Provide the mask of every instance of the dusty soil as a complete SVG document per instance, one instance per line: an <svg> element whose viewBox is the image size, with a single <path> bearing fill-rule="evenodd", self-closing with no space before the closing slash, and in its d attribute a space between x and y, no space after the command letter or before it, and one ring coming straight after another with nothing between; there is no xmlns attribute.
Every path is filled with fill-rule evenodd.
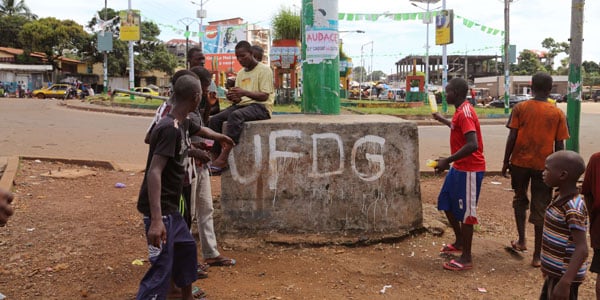
<svg viewBox="0 0 600 300"><path fill-rule="evenodd" d="M336 246L310 247L305 244L289 246L265 242L273 237L258 237L217 235L223 254L238 259L235 267L211 267L208 278L195 282L214 299L537 299L542 282L540 270L529 266L530 253L520 259L507 253L504 248L515 234L510 203L511 195L506 178L490 176L485 178L479 208L481 224L474 238L474 270L462 272L444 271L440 265L449 258L438 255L441 244L453 241L451 231L439 236L424 232L393 243L380 243L368 246L352 247ZM148 268L147 261L141 266L132 264L133 260L146 258L143 227L140 214L134 209L143 174L51 162L26 161L21 162L21 168L15 181L16 213L7 226L0 229L0 290L8 299L133 299L140 279ZM444 218L432 207L442 181L440 177L423 177L421 186L426 222ZM592 299L594 275L590 275L580 290L580 299ZM52 170L52 175L77 175L84 170L92 172L88 176L74 179L43 176ZM218 223L219 178L213 176L213 190ZM124 183L126 188L115 188L116 183Z"/></svg>

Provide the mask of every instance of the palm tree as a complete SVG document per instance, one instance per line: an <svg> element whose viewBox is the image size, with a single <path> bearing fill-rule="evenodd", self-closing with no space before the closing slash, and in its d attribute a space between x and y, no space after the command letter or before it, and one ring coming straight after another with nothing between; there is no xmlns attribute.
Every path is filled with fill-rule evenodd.
<svg viewBox="0 0 600 300"><path fill-rule="evenodd" d="M10 16L21 15L27 17L31 19L36 19L37 17L36 15L31 13L31 11L27 5L25 4L24 0L17 0L19 1L11 0L1 0L0 5L0 16Z"/></svg>

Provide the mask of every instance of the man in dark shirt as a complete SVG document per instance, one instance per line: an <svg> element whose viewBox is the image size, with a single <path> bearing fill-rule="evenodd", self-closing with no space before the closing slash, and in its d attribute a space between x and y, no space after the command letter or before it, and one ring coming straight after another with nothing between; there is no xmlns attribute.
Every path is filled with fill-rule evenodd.
<svg viewBox="0 0 600 300"><path fill-rule="evenodd" d="M232 140L205 127L199 127L191 123L187 117L199 104L201 92L199 81L194 77L186 75L178 79L174 88L173 106L169 114L158 122L150 134L150 146L145 174L138 201L137 207L144 217L151 267L141 281L137 299L165 299L169 289L171 276L176 285L181 288L182 299L192 299L192 284L197 278L197 264L196 243L178 209L181 197L184 174L184 159L189 148L188 132L218 141L218 142L232 146ZM189 150L188 155L195 156L194 150Z"/></svg>

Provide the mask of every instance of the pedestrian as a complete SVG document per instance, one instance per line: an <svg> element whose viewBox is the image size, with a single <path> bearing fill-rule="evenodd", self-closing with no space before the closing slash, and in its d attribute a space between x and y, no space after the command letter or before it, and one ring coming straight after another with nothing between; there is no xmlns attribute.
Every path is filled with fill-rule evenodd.
<svg viewBox="0 0 600 300"><path fill-rule="evenodd" d="M232 266L236 264L236 260L228 257L222 256L218 250L216 235L214 229L213 215L214 209L211 188L209 166L210 157L208 152L206 152L206 159L195 159L196 172L197 176L192 186L192 194L191 201L193 209L191 210L195 217L197 223L199 239L201 244L203 261L205 265L199 263L199 268L206 270L206 265L213 266ZM211 81L211 75L209 71L203 67L195 67L190 70L195 73L199 77L202 89L202 98L196 112L189 115L198 113L197 117L189 117L193 120L196 120L203 125L208 124L209 116L214 114L212 108L216 102L216 94L208 91ZM212 143L208 143L206 139L192 136L191 139L192 146L200 151L205 151L210 150Z"/></svg>
<svg viewBox="0 0 600 300"><path fill-rule="evenodd" d="M196 67L205 67L205 55L203 54L201 49L197 47L192 47L188 52L188 56L189 68L190 70ZM210 86L208 88L209 95L215 95L214 99L216 99L215 103L211 104L211 115L220 112L220 105L219 100L216 96L217 92L217 87L213 79L211 74L210 82ZM209 123L205 123L206 125Z"/></svg>
<svg viewBox="0 0 600 300"><path fill-rule="evenodd" d="M600 272L600 152L598 152L593 154L590 158L586 169L581 192L584 196L589 214L590 223L590 232L591 246L593 250L593 257L590 266L590 271L597 274L595 287L596 295L596 299L600 300Z"/></svg>
<svg viewBox="0 0 600 300"><path fill-rule="evenodd" d="M541 269L544 276L544 283L541 293L540 299L577 299L579 285L583 282L587 269L588 248L586 238L586 234L588 223L588 214L584 199L580 194L577 185L578 180L585 170L585 164L582 157L577 152L561 150L551 154L545 159L545 168L543 172L543 181L547 186L558 188L558 195L554 198L546 209L543 228L541 260Z"/></svg>
<svg viewBox="0 0 600 300"><path fill-rule="evenodd" d="M563 111L546 101L552 88L552 77L545 73L537 73L532 78L532 90L534 98L521 102L514 106L508 121L509 132L506 143L502 169L502 176L507 177L510 170L511 184L514 191L513 206L516 224L518 239L510 242L510 249L519 252L527 250L525 223L528 208L530 209L529 222L534 225L534 250L531 265L535 267L540 267L541 241L545 210L551 199L552 189L544 184L542 177L545 159L555 151L564 150L564 141L569 137L566 120ZM527 194L531 182L531 202Z"/></svg>
<svg viewBox="0 0 600 300"><path fill-rule="evenodd" d="M13 200L13 196L10 192L0 188L0 227L1 227L5 226L8 221L9 218L13 215L14 211L11 205L11 204Z"/></svg>
<svg viewBox="0 0 600 300"><path fill-rule="evenodd" d="M260 63L254 58L250 43L246 41L240 41L235 48L235 52L237 59L243 67L237 75L234 87L228 90L227 97L233 104L210 118L209 127L217 132L223 132L223 123L227 121L227 129L225 133L229 136L237 143L240 137L244 122L251 121L270 119L274 100L273 74L271 68L265 64ZM229 162L227 162L231 148L222 148L216 145L212 147L213 157L216 157L211 164L211 172L218 174L227 168Z"/></svg>
<svg viewBox="0 0 600 300"><path fill-rule="evenodd" d="M263 48L257 45L252 45L251 47L253 55L258 62L262 62L264 54L264 52Z"/></svg>
<svg viewBox="0 0 600 300"><path fill-rule="evenodd" d="M225 144L232 145L231 139L221 134L216 133L206 127L198 128L187 118L188 114L196 109L200 101L201 89L198 79L190 75L185 75L176 80L171 111L155 125L151 131L149 151L145 174L138 200L137 209L143 214L148 244L150 267L140 283L137 299L166 299L171 280L181 289L181 299L194 299L192 292L192 284L197 278L197 267L196 244L179 210L184 176L184 162L188 132L215 140Z"/></svg>
<svg viewBox="0 0 600 300"><path fill-rule="evenodd" d="M458 271L473 269L472 254L473 225L479 224L477 216L477 205L481 187L481 183L485 172L485 159L483 153L483 143L479 120L474 108L467 99L468 84L463 78L454 78L447 83L446 90L446 96L449 104L454 104L456 110L451 121L443 117L439 112L433 113L433 117L440 122L450 127L450 140L451 156L438 159L435 171L442 172L449 169L438 197L438 209L444 211L448 220L452 227L455 235L455 241L444 246L440 252L446 254L463 253L459 257L443 264L443 269Z"/></svg>

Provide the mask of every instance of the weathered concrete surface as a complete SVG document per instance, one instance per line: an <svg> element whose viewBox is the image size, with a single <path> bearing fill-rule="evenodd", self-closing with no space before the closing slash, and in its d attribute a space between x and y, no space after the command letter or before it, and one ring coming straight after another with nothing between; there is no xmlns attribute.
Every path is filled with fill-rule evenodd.
<svg viewBox="0 0 600 300"><path fill-rule="evenodd" d="M362 234L403 232L421 227L422 213L419 184L418 131L415 123L394 117L369 115L365 116L353 115L328 116L322 115L279 115L270 120L246 123L240 141L229 158L230 172L223 173L221 180L222 188L221 201L223 212L222 226L225 231L248 230L276 230L282 232L319 232L326 233L357 232Z"/></svg>

